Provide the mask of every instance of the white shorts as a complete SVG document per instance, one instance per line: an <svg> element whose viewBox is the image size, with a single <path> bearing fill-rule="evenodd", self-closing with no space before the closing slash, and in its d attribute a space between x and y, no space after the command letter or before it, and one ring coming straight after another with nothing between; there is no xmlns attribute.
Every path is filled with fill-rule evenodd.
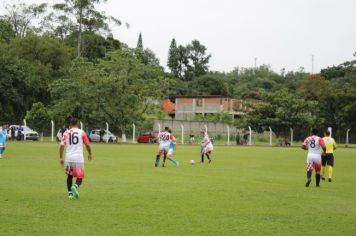
<svg viewBox="0 0 356 236"><path fill-rule="evenodd" d="M321 154L316 154L310 153L309 155L308 153L307 160L307 164L311 164L309 163L316 164L321 164Z"/></svg>
<svg viewBox="0 0 356 236"><path fill-rule="evenodd" d="M169 145L160 145L159 148L159 153L168 153L169 149Z"/></svg>
<svg viewBox="0 0 356 236"><path fill-rule="evenodd" d="M202 148L202 153L204 154L209 153L213 151L213 146L211 143L206 146Z"/></svg>

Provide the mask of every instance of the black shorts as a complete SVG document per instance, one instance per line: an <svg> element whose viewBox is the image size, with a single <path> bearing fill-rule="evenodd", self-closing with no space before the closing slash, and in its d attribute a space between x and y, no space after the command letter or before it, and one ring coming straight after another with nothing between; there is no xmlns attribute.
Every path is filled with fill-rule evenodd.
<svg viewBox="0 0 356 236"><path fill-rule="evenodd" d="M324 155L322 155L322 166L327 166L325 165L334 166L334 157L332 153L328 153Z"/></svg>

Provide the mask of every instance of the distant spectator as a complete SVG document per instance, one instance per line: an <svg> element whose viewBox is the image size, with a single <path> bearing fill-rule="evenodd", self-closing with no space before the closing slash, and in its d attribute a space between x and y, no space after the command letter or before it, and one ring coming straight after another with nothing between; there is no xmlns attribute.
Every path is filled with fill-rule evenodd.
<svg viewBox="0 0 356 236"><path fill-rule="evenodd" d="M190 131L189 138L189 143L192 144L195 142L195 136L193 132L194 131Z"/></svg>
<svg viewBox="0 0 356 236"><path fill-rule="evenodd" d="M236 145L240 145L241 144L240 141L240 133L238 132L236 136Z"/></svg>
<svg viewBox="0 0 356 236"><path fill-rule="evenodd" d="M291 144L288 138L285 136L284 139L284 145L287 146L291 146Z"/></svg>
<svg viewBox="0 0 356 236"><path fill-rule="evenodd" d="M10 131L11 139L13 141L15 141L16 135L15 131L16 133L16 128L14 127L12 127Z"/></svg>

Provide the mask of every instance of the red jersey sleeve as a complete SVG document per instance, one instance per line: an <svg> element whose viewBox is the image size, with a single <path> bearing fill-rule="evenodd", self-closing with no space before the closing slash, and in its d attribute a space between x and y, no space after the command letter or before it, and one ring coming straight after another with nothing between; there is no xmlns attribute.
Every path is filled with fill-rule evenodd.
<svg viewBox="0 0 356 236"><path fill-rule="evenodd" d="M170 140L174 142L175 142L175 138L172 133L171 135L170 133Z"/></svg>
<svg viewBox="0 0 356 236"><path fill-rule="evenodd" d="M320 146L321 145L325 145L325 142L323 138L320 138L319 141Z"/></svg>
<svg viewBox="0 0 356 236"><path fill-rule="evenodd" d="M82 136L83 142L86 146L87 145L89 144L89 140L85 132L82 132Z"/></svg>

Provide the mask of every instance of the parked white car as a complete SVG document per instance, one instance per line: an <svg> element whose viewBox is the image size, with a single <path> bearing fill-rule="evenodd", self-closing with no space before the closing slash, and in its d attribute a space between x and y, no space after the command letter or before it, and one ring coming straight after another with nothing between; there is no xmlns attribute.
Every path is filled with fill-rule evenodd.
<svg viewBox="0 0 356 236"><path fill-rule="evenodd" d="M39 140L39 136L38 132L37 132L33 130L27 126L21 126L22 130L22 135L21 139L25 139L23 138L26 137L26 140L30 140L37 141ZM10 125L9 127L9 131L10 130L14 128L15 128L15 137L17 140L18 136L18 130L20 127L20 125Z"/></svg>
<svg viewBox="0 0 356 236"><path fill-rule="evenodd" d="M115 143L117 139L117 137L109 131L107 132L106 130L102 129L93 129L95 130L91 130L90 133L89 137L90 141L95 142L99 142L101 141L106 142ZM102 140L100 137L102 134Z"/></svg>

